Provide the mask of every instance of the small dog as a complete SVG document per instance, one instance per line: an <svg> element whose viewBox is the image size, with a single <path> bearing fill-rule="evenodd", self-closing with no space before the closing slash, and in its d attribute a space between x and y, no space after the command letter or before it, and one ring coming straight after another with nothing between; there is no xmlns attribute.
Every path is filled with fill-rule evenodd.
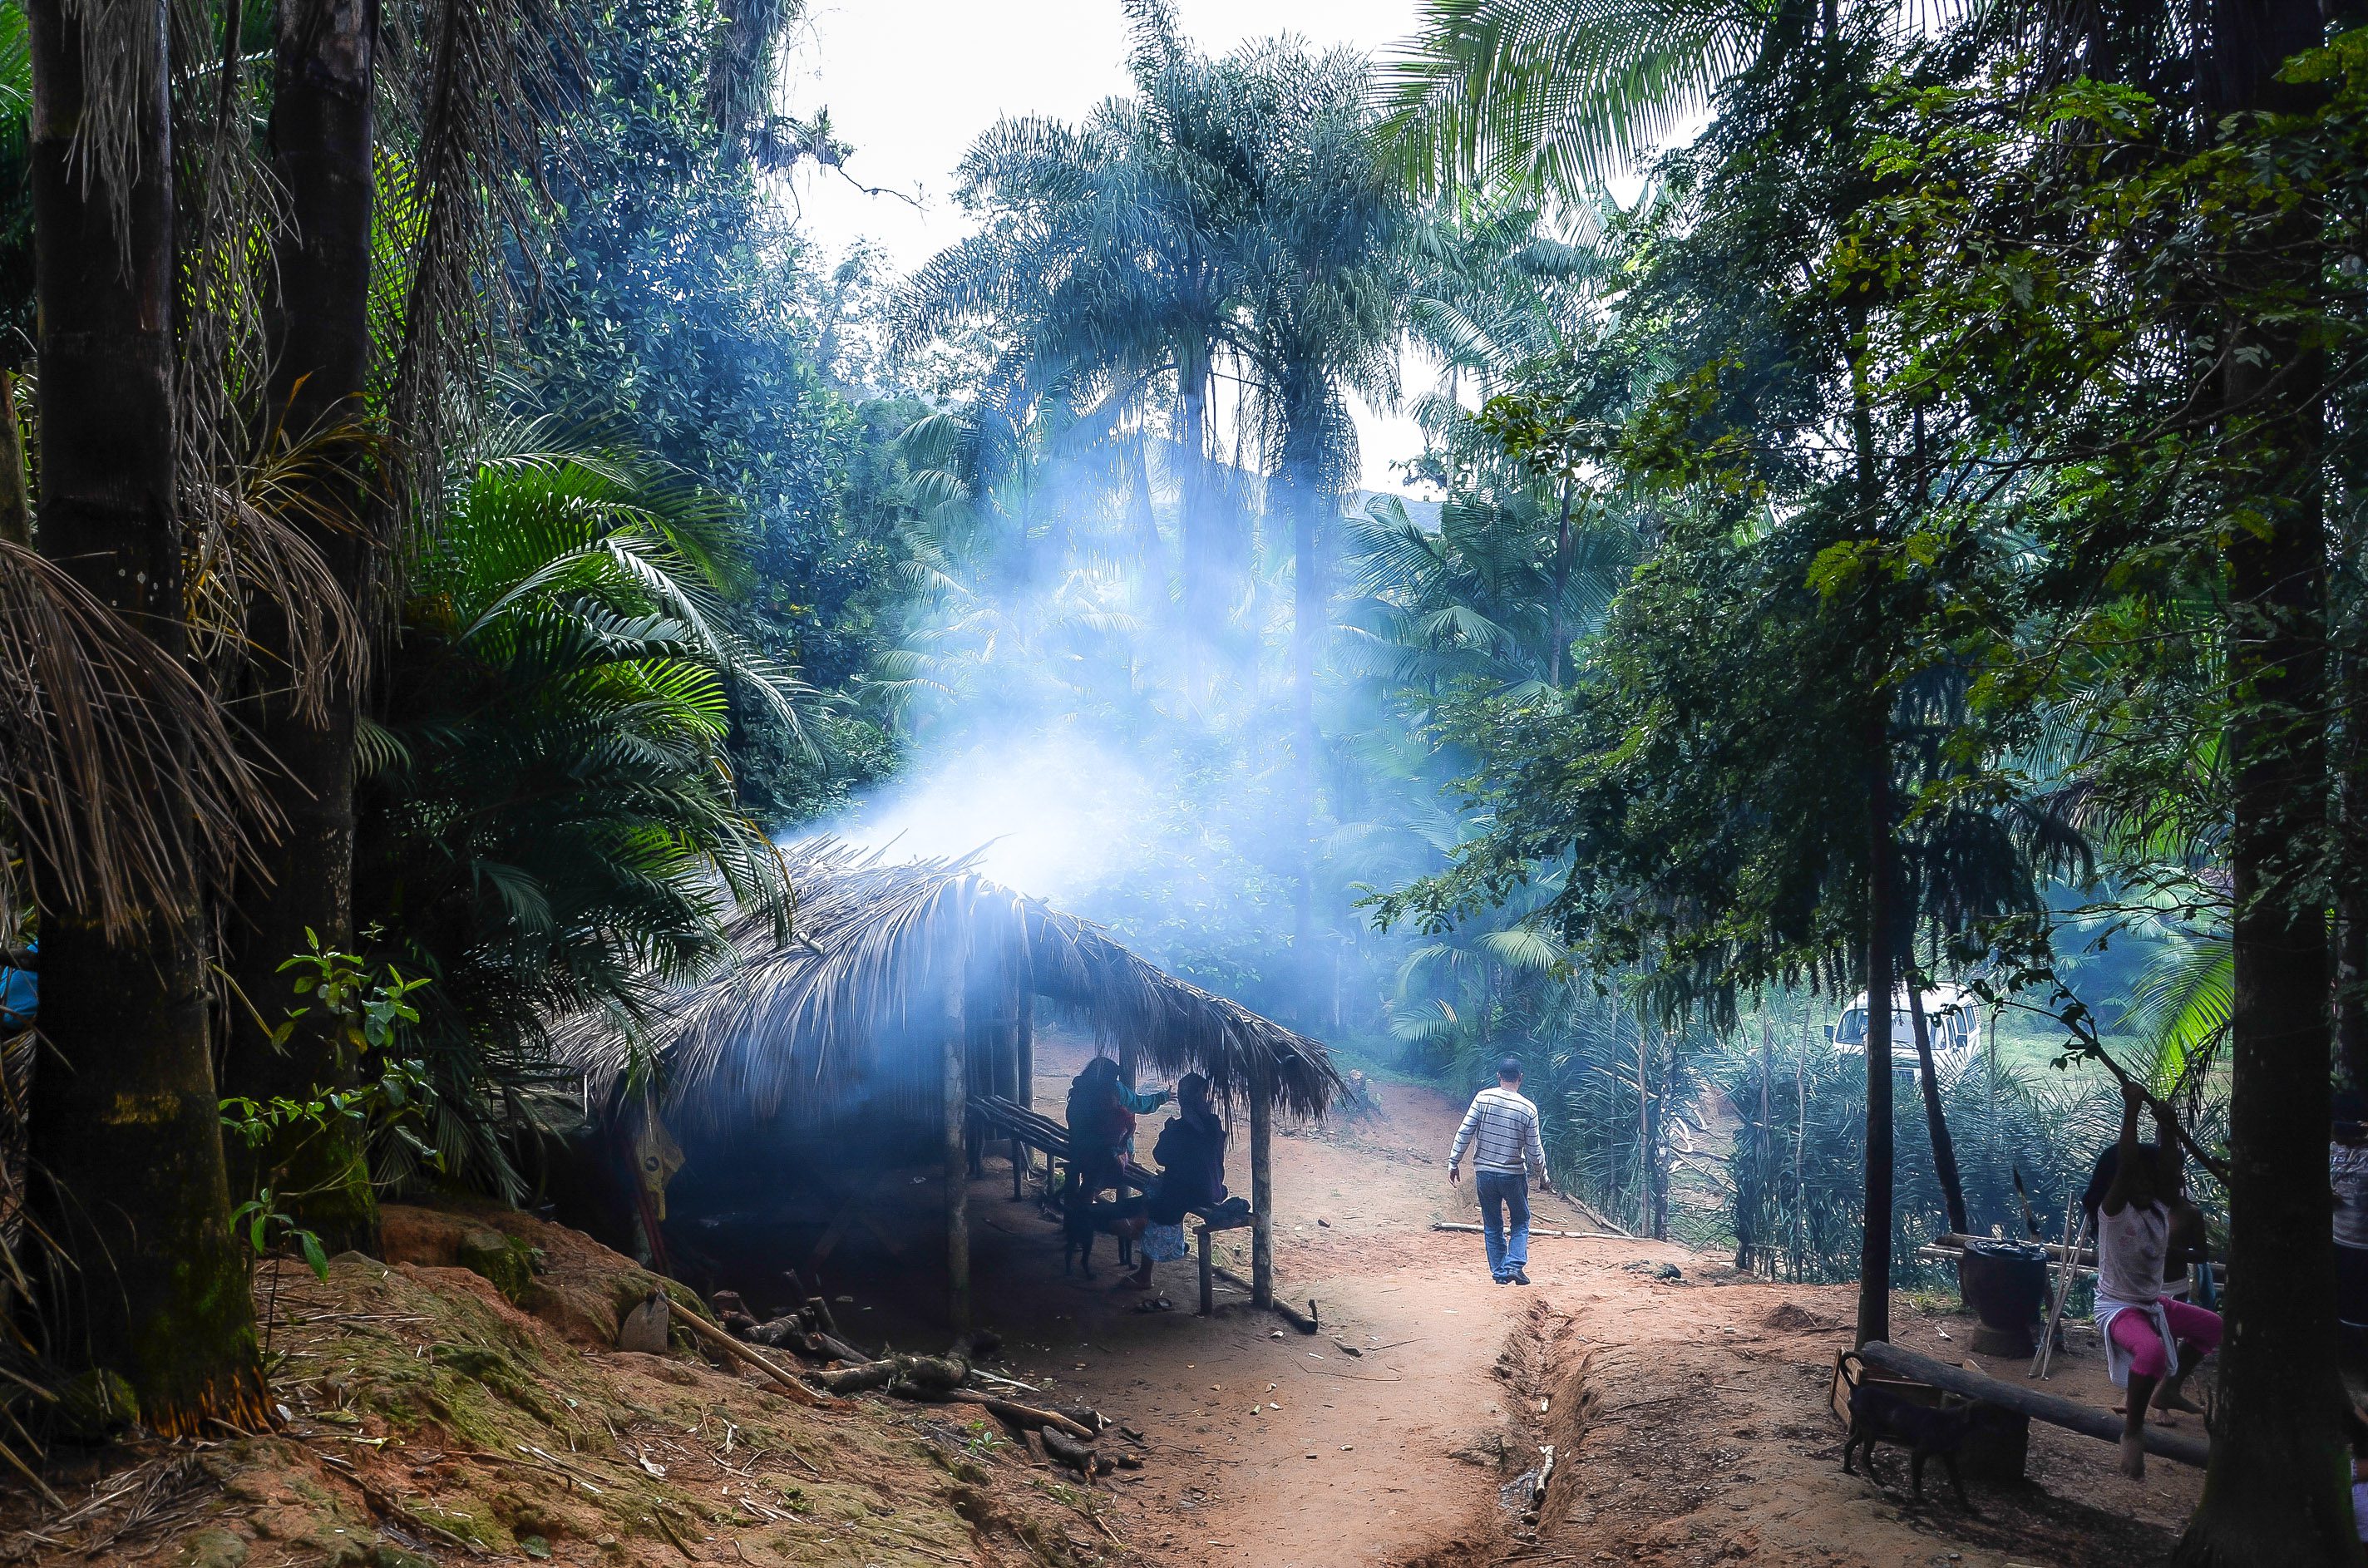
<svg viewBox="0 0 2368 1568"><path fill-rule="evenodd" d="M1911 1495L1915 1502L1922 1501L1922 1474L1927 1459L1937 1455L1942 1460L1960 1506L1971 1512L1956 1460L1971 1430L1973 1406L1964 1401L1931 1407L1865 1381L1863 1362L1855 1353L1846 1353L1844 1375L1850 1385L1850 1426L1843 1454L1843 1471L1853 1475L1852 1450L1861 1450L1868 1477L1875 1480L1872 1451L1879 1439L1909 1449L1911 1460ZM1848 1369L1849 1362L1860 1362L1856 1377Z"/></svg>
<svg viewBox="0 0 2368 1568"><path fill-rule="evenodd" d="M1091 1254L1098 1233L1131 1240L1142 1231L1148 1201L1140 1195L1119 1201L1095 1201L1074 1181L1063 1191L1064 1274L1068 1275L1073 1258L1077 1261L1086 1278L1092 1278Z"/></svg>

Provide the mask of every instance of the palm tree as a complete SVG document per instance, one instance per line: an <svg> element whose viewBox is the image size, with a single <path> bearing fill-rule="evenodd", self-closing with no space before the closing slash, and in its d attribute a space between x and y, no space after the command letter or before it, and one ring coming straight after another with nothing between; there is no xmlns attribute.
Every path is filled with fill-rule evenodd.
<svg viewBox="0 0 2368 1568"><path fill-rule="evenodd" d="M980 233L936 256L913 280L901 307L897 340L905 347L970 324L987 325L1008 343L987 379L988 396L1010 422L1025 423L1040 400L1064 403L1070 422L1128 440L1123 483L1141 485L1143 516L1147 520L1149 477L1144 467L1150 422L1164 409L1173 432L1167 458L1178 492L1183 627L1202 636L1216 619L1215 584L1246 562L1227 481L1217 460L1216 386L1221 369L1242 350L1239 309L1246 281L1240 235L1255 198L1247 178L1253 141L1270 128L1244 111L1242 84L1231 62L1211 62L1182 42L1167 0L1131 0L1133 97L1106 100L1077 127L1035 118L1002 120L976 140L959 167L957 199L986 218Z"/></svg>
<svg viewBox="0 0 2368 1568"><path fill-rule="evenodd" d="M1255 207L1246 305L1250 357L1258 374L1256 414L1269 476L1268 511L1288 520L1293 572L1292 669L1302 813L1293 907L1293 949L1304 973L1314 964L1314 822L1321 739L1315 722L1315 686L1321 652L1328 639L1328 560L1344 499L1356 485L1358 467L1350 394L1385 404L1395 401L1404 272L1398 244L1407 218L1399 191L1372 155L1365 62L1347 51L1313 55L1293 41L1279 40L1244 52L1243 75L1256 89L1249 111L1270 128L1250 171Z"/></svg>
<svg viewBox="0 0 2368 1568"><path fill-rule="evenodd" d="M264 1419L252 1304L232 1229L207 1013L199 861L185 778L191 737L170 719L152 764L123 785L157 801L146 896L113 922L97 903L52 897L43 914L43 1030L59 1055L39 1076L29 1113L33 1210L73 1263L51 1306L70 1310L81 1342L54 1347L69 1360L129 1379L150 1427L191 1436L213 1417L245 1425ZM168 7L143 0L96 6L28 6L34 106L31 152L41 359L40 550L166 662L186 653L173 322L158 302L174 299L174 173L169 133ZM71 867L35 869L49 893L73 884Z"/></svg>
<svg viewBox="0 0 2368 1568"><path fill-rule="evenodd" d="M1805 6L1767 0L1733 5L1712 0L1653 0L1642 6L1602 0L1428 0L1416 38L1385 69L1390 108L1383 131L1404 171L1424 189L1465 184L1539 192L1580 207L1708 105L1719 85L1767 51L1807 36ZM1839 0L1825 0L1825 31L1835 30Z"/></svg>
<svg viewBox="0 0 2368 1568"><path fill-rule="evenodd" d="M756 692L795 726L815 694L745 648L727 629L718 597L740 574L732 508L664 467L529 423L504 428L447 504L447 524L417 568L407 621L416 655L395 668L383 718L366 726L367 794L358 906L436 981L422 1029L448 1153L461 1171L496 1188L518 1189L497 1134L542 1071L538 1047L551 1020L590 1011L629 1029L657 987L707 977L730 955L727 925L753 911L785 936L791 895L779 853L737 805L723 745L730 728L726 679Z"/></svg>

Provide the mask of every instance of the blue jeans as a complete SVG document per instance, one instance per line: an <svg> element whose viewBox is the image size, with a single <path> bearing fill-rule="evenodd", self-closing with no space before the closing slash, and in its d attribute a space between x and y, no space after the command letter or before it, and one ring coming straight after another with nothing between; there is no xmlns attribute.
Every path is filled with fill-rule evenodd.
<svg viewBox="0 0 2368 1568"><path fill-rule="evenodd" d="M1525 1268L1531 1224L1526 1173L1474 1170L1475 1189L1483 1210L1486 1252L1492 1277L1502 1281ZM1508 1238L1505 1222L1508 1210L1512 1229Z"/></svg>

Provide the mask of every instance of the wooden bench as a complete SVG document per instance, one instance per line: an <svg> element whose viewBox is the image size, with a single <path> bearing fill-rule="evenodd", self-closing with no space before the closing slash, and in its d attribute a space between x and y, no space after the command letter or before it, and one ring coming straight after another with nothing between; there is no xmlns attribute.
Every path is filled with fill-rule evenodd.
<svg viewBox="0 0 2368 1568"><path fill-rule="evenodd" d="M984 1136L1002 1136L1013 1143L1013 1201L1025 1201L1025 1181L1031 1163L1026 1151L1042 1152L1046 1161L1045 1194L1048 1199L1057 1190L1056 1166L1071 1163L1067 1128L1060 1121L1002 1096L972 1095L967 1112ZM1212 1233L1250 1227L1254 1218L1247 1210L1223 1210L1204 1206L1187 1211L1201 1222L1196 1229L1201 1315L1212 1315L1216 1269L1212 1253ZM1127 1185L1145 1191L1156 1179L1156 1175L1130 1159L1123 1165ZM1130 1248L1121 1241L1121 1265L1131 1262Z"/></svg>

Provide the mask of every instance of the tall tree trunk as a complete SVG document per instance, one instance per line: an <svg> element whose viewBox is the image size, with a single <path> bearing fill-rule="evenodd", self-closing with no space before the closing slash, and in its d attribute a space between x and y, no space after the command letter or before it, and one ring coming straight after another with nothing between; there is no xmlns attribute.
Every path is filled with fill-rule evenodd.
<svg viewBox="0 0 2368 1568"><path fill-rule="evenodd" d="M1549 619L1549 683L1558 688L1563 685L1568 631L1564 620L1564 603L1573 562L1574 539L1572 528L1572 484L1566 479L1561 487L1560 508L1551 580L1553 596Z"/></svg>
<svg viewBox="0 0 2368 1568"><path fill-rule="evenodd" d="M320 461L298 481L303 507L290 516L356 605L366 598L372 564L359 474L366 446L357 436L371 356L367 311L370 276L374 58L378 17L374 0L282 0L275 59L270 143L274 171L287 195L289 222L275 248L278 291L268 318L273 358L266 418L289 443L312 442ZM231 931L233 976L249 1004L274 1025L300 1002L280 965L316 937L323 949L352 949L355 740L359 691L334 681L315 712L297 702L299 649L287 615L265 605L249 626L261 687L250 722L281 771L268 775L288 829L240 890ZM331 1134L298 1131L237 1164L256 1187L269 1181L287 1196L284 1207L333 1249L376 1247L377 1212L363 1151L341 1125ZM234 1008L224 1068L226 1088L256 1098L307 1096L315 1086L350 1086L358 1064L343 1057L316 1007L284 1049L274 1049L254 1018Z"/></svg>
<svg viewBox="0 0 2368 1568"><path fill-rule="evenodd" d="M1893 699L1881 678L1869 695L1864 740L1869 838L1866 949L1867 1017L1866 1055L1865 1196L1857 1332L1859 1343L1888 1338L1895 1176L1892 1065L1892 1036L1897 852L1893 832L1893 786L1889 728ZM1850 336L1851 430L1861 534L1880 539L1882 492L1865 361L1867 305L1855 298L1846 307ZM1826 34L1831 40L1837 22L1834 0L1826 0Z"/></svg>
<svg viewBox="0 0 2368 1568"><path fill-rule="evenodd" d="M1321 415L1311 392L1286 397L1292 426L1285 437L1281 478L1293 533L1293 617L1291 647L1295 756L1297 762L1297 860L1292 896L1294 967L1302 1027L1315 1028L1315 1014L1305 999L1313 994L1317 968L1315 950L1315 811L1319 794L1321 738L1315 713L1315 686L1328 624L1326 563L1330 498L1324 485L1319 450Z"/></svg>
<svg viewBox="0 0 2368 1568"><path fill-rule="evenodd" d="M41 1028L54 1051L38 1076L29 1110L30 1205L75 1266L51 1303L59 1357L127 1377L152 1428L185 1436L216 1415L245 1425L262 1416L262 1392L246 1266L232 1233L204 986L198 869L184 811L158 812L174 841L157 846L174 891L111 943L92 911L55 906L43 914ZM186 651L180 542L175 507L174 237L166 62L167 9L161 0L31 0L28 9L34 97L30 132L42 447L40 547L168 657ZM111 76L131 102L94 104L85 47L90 38L129 56ZM120 166L99 146L86 176L75 138L128 120ZM176 778L138 781L161 795L181 790Z"/></svg>
<svg viewBox="0 0 2368 1568"><path fill-rule="evenodd" d="M2351 605L2351 634L2342 639L2340 749L2335 758L2340 817L2336 843L2336 892L2334 1006L2337 1059L2343 1079L2352 1089L2368 1093L2368 656L2361 647L2361 628L2368 623L2368 606Z"/></svg>
<svg viewBox="0 0 2368 1568"><path fill-rule="evenodd" d="M1865 1047L1866 1096L1864 1216L1857 1317L1857 1343L1888 1339L1894 1194L1894 1148L1891 1021L1894 986L1895 850L1890 825L1891 796L1887 699L1878 699L1865 731L1869 835L1866 949L1867 1021Z"/></svg>
<svg viewBox="0 0 2368 1568"><path fill-rule="evenodd" d="M2316 858L2326 824L2323 494L2324 363L2289 323L2239 323L2225 358L2226 438L2235 471L2226 506L2247 520L2229 528L2230 679L2239 700L2226 729L2234 786L2230 855L2234 895L2229 1128L2229 1264L2217 1422L2203 1497L2173 1558L2180 1564L2358 1565L2363 1560L2348 1493L2347 1396L2338 1370L2334 1263L2325 1138L2331 1106L2327 919L2297 856ZM2274 79L2284 60L2322 41L2324 23L2315 0L2216 0L2203 73L2214 110L2307 111L2317 89ZM2310 209L2281 213L2264 192L2258 239L2225 257L2224 290L2237 301L2281 284L2305 299L2317 290L2322 241Z"/></svg>
<svg viewBox="0 0 2368 1568"><path fill-rule="evenodd" d="M1960 1171L1950 1130L1943 1111L1927 1016L1921 999L1922 975L1911 971L1908 979L1912 1027L1918 1061L1918 1071L1929 1138L1952 1232L1959 1235L1971 1234Z"/></svg>

